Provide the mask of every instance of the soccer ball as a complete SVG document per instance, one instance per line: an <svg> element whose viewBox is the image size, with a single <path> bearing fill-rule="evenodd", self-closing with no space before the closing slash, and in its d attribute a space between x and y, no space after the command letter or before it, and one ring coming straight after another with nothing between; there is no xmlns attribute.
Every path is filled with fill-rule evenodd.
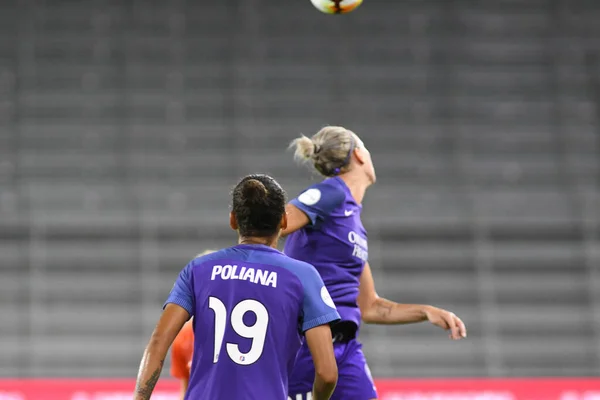
<svg viewBox="0 0 600 400"><path fill-rule="evenodd" d="M348 13L356 9L361 4L363 0L311 0L312 4L319 10L324 13L331 14L339 14Z"/></svg>

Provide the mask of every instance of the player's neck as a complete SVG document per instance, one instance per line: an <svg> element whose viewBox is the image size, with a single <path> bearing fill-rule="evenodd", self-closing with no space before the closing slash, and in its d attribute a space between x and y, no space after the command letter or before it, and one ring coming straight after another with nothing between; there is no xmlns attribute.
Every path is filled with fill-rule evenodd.
<svg viewBox="0 0 600 400"><path fill-rule="evenodd" d="M277 238L271 237L267 238L261 237L240 237L239 240L239 244L254 245L263 245L275 248L277 247Z"/></svg>
<svg viewBox="0 0 600 400"><path fill-rule="evenodd" d="M364 178L355 174L349 172L344 174L340 175L340 177L344 182L349 189L355 201L359 204L361 204L364 198L367 189L370 185Z"/></svg>

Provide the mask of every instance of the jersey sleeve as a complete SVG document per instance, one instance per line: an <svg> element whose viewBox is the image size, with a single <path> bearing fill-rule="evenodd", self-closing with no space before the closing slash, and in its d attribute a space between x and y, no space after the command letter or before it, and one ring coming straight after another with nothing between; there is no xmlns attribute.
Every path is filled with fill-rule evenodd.
<svg viewBox="0 0 600 400"><path fill-rule="evenodd" d="M311 265L307 264L305 268L298 274L302 284L304 292L303 309L303 315L301 323L301 330L303 333L315 327L326 324L330 324L340 320L340 316L337 311L336 307L322 279L315 268Z"/></svg>
<svg viewBox="0 0 600 400"><path fill-rule="evenodd" d="M192 271L191 273L192 263L190 263L181 271L166 301L163 306L163 310L169 303L177 304L186 310L191 318L194 314L195 306L195 299L192 281Z"/></svg>
<svg viewBox="0 0 600 400"><path fill-rule="evenodd" d="M318 221L326 218L338 207L342 204L345 198L345 194L342 188L330 183L322 182L309 188L303 192L296 198L289 202L305 213L309 218L312 225L316 225Z"/></svg>

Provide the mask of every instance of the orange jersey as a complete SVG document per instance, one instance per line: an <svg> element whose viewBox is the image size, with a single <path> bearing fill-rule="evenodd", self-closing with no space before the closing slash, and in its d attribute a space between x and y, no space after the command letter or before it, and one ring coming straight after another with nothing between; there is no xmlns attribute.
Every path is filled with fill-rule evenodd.
<svg viewBox="0 0 600 400"><path fill-rule="evenodd" d="M191 321L188 321L183 327L173 342L171 353L171 375L175 378L180 379L189 378L193 354L194 342L194 334Z"/></svg>

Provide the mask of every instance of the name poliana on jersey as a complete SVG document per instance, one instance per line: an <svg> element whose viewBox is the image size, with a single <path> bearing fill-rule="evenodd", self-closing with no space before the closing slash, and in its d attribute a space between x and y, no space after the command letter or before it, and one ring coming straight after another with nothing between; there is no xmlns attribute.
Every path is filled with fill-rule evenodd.
<svg viewBox="0 0 600 400"><path fill-rule="evenodd" d="M249 281L255 284L260 284L264 286L270 286L276 289L277 285L277 273L269 271L242 266L239 270L239 274L238 275L238 265L214 265L212 270L211 279L214 281L218 276L223 280L242 280Z"/></svg>

